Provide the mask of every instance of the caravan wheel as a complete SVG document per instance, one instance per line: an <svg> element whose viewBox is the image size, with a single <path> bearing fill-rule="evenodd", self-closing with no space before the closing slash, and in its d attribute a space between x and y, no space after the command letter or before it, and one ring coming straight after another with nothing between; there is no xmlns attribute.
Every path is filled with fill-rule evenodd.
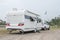
<svg viewBox="0 0 60 40"><path fill-rule="evenodd" d="M50 28L47 28L47 30L50 30Z"/></svg>
<svg viewBox="0 0 60 40"><path fill-rule="evenodd" d="M38 33L40 33L40 30L37 30Z"/></svg>
<svg viewBox="0 0 60 40"><path fill-rule="evenodd" d="M46 30L47 29L45 25L44 30Z"/></svg>
<svg viewBox="0 0 60 40"><path fill-rule="evenodd" d="M34 32L35 33L38 31L35 29Z"/></svg>
<svg viewBox="0 0 60 40"><path fill-rule="evenodd" d="M25 34L24 33L23 29L22 31L20 31L21 34Z"/></svg>

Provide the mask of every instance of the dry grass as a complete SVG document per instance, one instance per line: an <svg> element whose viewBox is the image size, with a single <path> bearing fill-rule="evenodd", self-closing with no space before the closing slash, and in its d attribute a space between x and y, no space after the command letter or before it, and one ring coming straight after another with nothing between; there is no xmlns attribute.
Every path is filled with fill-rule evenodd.
<svg viewBox="0 0 60 40"><path fill-rule="evenodd" d="M8 31L6 29L4 25L0 26L0 36L3 35L7 34Z"/></svg>
<svg viewBox="0 0 60 40"><path fill-rule="evenodd" d="M60 27L56 26L52 26L49 28L53 31L56 30L60 30Z"/></svg>
<svg viewBox="0 0 60 40"><path fill-rule="evenodd" d="M0 35L4 35L7 34L8 31L5 29L0 29Z"/></svg>
<svg viewBox="0 0 60 40"><path fill-rule="evenodd" d="M3 35L8 34L8 29L7 31L5 27L0 27L0 36ZM51 26L50 29L51 30L53 31L59 29L60 30L60 28L59 28L56 26Z"/></svg>

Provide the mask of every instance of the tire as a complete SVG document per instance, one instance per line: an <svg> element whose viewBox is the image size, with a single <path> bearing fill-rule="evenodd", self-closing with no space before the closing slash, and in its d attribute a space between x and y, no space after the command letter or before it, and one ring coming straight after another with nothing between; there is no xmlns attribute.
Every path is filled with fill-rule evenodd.
<svg viewBox="0 0 60 40"><path fill-rule="evenodd" d="M47 30L46 26L45 25L44 30Z"/></svg>
<svg viewBox="0 0 60 40"><path fill-rule="evenodd" d="M50 30L50 25L48 29L47 27L47 30Z"/></svg>
<svg viewBox="0 0 60 40"><path fill-rule="evenodd" d="M40 30L37 30L38 33L40 33Z"/></svg>
<svg viewBox="0 0 60 40"><path fill-rule="evenodd" d="M35 29L34 32L35 33L38 31Z"/></svg>
<svg viewBox="0 0 60 40"><path fill-rule="evenodd" d="M46 29L49 30L50 30L50 28Z"/></svg>
<svg viewBox="0 0 60 40"><path fill-rule="evenodd" d="M36 33L36 30L34 30L34 33Z"/></svg>
<svg viewBox="0 0 60 40"><path fill-rule="evenodd" d="M21 34L25 34L24 33L23 29L22 31L20 31Z"/></svg>

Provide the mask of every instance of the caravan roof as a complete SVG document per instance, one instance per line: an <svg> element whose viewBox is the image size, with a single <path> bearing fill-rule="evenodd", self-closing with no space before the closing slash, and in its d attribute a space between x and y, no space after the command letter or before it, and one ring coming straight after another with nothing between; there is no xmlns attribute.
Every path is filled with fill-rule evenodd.
<svg viewBox="0 0 60 40"><path fill-rule="evenodd" d="M7 15L12 15L17 14L15 15L19 14L17 15L21 14L24 14L27 12L34 15L39 16L41 15L39 15L34 13L28 10L11 10L13 11L9 11ZM24 13L24 12L25 12L25 13Z"/></svg>

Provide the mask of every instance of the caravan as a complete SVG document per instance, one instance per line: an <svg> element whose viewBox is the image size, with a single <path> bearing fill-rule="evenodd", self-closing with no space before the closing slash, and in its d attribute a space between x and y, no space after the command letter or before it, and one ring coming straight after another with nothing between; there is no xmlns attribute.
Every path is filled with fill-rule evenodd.
<svg viewBox="0 0 60 40"><path fill-rule="evenodd" d="M13 30L18 30L22 32L29 31L34 31L34 32L42 30L41 29L40 23L41 25L40 21L41 23L41 19L39 18L40 16L39 15L34 13L27 10L14 10L16 11L12 11L8 12L8 13L6 17L6 29L9 30L10 34Z"/></svg>

